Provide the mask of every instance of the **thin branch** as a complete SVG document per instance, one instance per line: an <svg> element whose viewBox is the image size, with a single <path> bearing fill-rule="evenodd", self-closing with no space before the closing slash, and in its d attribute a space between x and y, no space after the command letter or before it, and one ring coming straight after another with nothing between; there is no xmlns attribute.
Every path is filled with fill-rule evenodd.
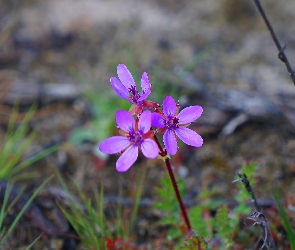
<svg viewBox="0 0 295 250"><path fill-rule="evenodd" d="M246 175L246 174L243 173L241 174L238 173L238 175L244 186L246 190L247 190L251 197L257 211L260 212L261 210L260 206L259 206L254 192Z"/></svg>
<svg viewBox="0 0 295 250"><path fill-rule="evenodd" d="M267 27L271 34L272 38L274 41L279 52L278 54L278 58L285 64L287 69L294 84L295 86L295 73L292 68L284 51L286 49L286 45L282 46L281 45L275 32L264 10L259 0L254 0L255 4L259 11Z"/></svg>

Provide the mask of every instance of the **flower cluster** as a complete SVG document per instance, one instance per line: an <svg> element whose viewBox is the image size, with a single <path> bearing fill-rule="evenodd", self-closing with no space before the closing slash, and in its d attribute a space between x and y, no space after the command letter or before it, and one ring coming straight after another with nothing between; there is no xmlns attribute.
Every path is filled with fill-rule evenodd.
<svg viewBox="0 0 295 250"><path fill-rule="evenodd" d="M153 138L158 133L163 135L163 141L167 154L174 155L177 151L177 137L185 143L191 146L198 147L202 146L203 140L200 135L186 127L200 117L203 111L202 107L197 105L188 107L179 112L179 106L171 96L167 96L164 100L162 106L162 110L159 109L160 105L152 101L146 100L151 92L151 85L146 72L142 73L141 83L142 93L138 92L135 82L131 74L125 65L119 64L117 68L117 72L119 79L115 77L111 77L110 82L115 92L121 97L129 101L132 105L129 111L119 110L116 113L116 121L118 130L121 136L115 136L108 138L102 142L99 146L100 151L107 154L111 154L120 153L121 155L117 161L116 166L117 171L124 172L128 170L137 159L139 149L148 158L156 158L162 150L159 147ZM151 128L155 126L155 131ZM152 109L153 113L149 110Z"/></svg>

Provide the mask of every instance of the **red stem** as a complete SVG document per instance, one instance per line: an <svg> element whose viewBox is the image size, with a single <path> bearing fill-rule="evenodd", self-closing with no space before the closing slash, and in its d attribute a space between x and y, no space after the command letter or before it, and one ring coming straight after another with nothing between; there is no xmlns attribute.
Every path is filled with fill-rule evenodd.
<svg viewBox="0 0 295 250"><path fill-rule="evenodd" d="M176 180L175 179L174 175L170 162L170 161L167 153L165 149L164 151L158 140L155 134L154 136L155 142L156 142L160 150L160 154L165 160L165 161L170 178L178 201L179 205L181 211L188 231L188 234L192 229L187 213L181 197Z"/></svg>

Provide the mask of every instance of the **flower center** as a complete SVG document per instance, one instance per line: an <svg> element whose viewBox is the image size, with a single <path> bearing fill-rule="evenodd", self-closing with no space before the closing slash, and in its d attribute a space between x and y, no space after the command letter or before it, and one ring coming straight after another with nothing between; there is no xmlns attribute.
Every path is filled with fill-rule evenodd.
<svg viewBox="0 0 295 250"><path fill-rule="evenodd" d="M178 127L179 119L177 117L170 115L168 117L167 115L167 120L165 120L165 127L169 129L176 129Z"/></svg>
<svg viewBox="0 0 295 250"><path fill-rule="evenodd" d="M136 87L137 86L132 85L128 90L129 94L129 98L131 99L133 103L137 103L137 101L140 97L140 95L137 90Z"/></svg>
<svg viewBox="0 0 295 250"><path fill-rule="evenodd" d="M131 142L132 143L136 146L140 146L144 139L143 140L143 136L141 132L139 131L131 130L129 133L128 138Z"/></svg>

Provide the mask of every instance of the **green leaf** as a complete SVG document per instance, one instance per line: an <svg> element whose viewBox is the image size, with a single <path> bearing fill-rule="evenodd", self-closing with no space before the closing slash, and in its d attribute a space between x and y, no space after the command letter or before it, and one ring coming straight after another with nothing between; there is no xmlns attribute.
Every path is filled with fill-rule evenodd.
<svg viewBox="0 0 295 250"><path fill-rule="evenodd" d="M212 237L212 233L213 223L214 222L212 218L205 219L203 214L204 210L204 209L201 205L193 207L189 210L189 216L191 224L195 231L199 234L206 238L210 238Z"/></svg>
<svg viewBox="0 0 295 250"><path fill-rule="evenodd" d="M173 240L182 236L182 232L176 227L171 227L173 228L169 229L166 239L169 241L173 241Z"/></svg>
<svg viewBox="0 0 295 250"><path fill-rule="evenodd" d="M232 239L235 228L231 227L229 218L228 214L228 210L226 205L222 205L218 210L216 216L216 223L215 228L217 232L217 235L221 238L223 249L231 249L234 243Z"/></svg>

